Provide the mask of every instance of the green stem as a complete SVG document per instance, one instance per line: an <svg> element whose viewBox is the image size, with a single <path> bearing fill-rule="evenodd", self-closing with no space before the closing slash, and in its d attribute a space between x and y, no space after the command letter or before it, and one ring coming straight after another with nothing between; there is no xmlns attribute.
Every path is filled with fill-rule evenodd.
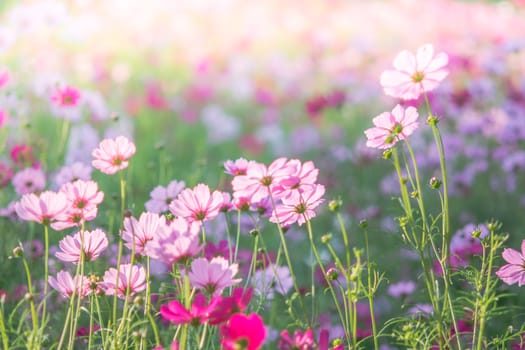
<svg viewBox="0 0 525 350"><path fill-rule="evenodd" d="M5 326L4 313L4 304L5 303L1 302L0 319L0 330L2 337L2 343L4 347L4 349L9 349L9 340Z"/></svg>
<svg viewBox="0 0 525 350"><path fill-rule="evenodd" d="M337 218L340 226L344 244L345 248L346 262L347 267L350 267L351 263L351 253L348 236L344 223L342 216L340 212L337 212Z"/></svg>
<svg viewBox="0 0 525 350"><path fill-rule="evenodd" d="M490 291L491 285L492 265L494 257L494 231L490 229L490 239L489 256L485 289L483 297L483 303L481 307L480 317L480 321L478 337L477 350L482 350L483 333L484 334L486 318L487 300L486 300L488 295Z"/></svg>
<svg viewBox="0 0 525 350"><path fill-rule="evenodd" d="M90 320L89 325L88 344L88 350L90 350L92 346L92 335L94 331L93 329L94 325L94 304L93 302L94 296L92 293L90 296Z"/></svg>
<svg viewBox="0 0 525 350"><path fill-rule="evenodd" d="M370 259L369 246L368 235L368 231L365 227L364 231L365 235L365 246L367 258L367 284L368 292L367 297L368 297L371 319L373 336L374 346L375 350L378 350L379 346L378 344L377 333L374 308L373 297L374 292L371 287L371 270Z"/></svg>
<svg viewBox="0 0 525 350"><path fill-rule="evenodd" d="M44 225L45 247L44 254L44 289L42 319L42 320L45 324L46 316L47 297L48 287L49 264L49 225L45 224L47 225Z"/></svg>
<svg viewBox="0 0 525 350"><path fill-rule="evenodd" d="M26 260L24 256L22 259L26 274L28 286L28 291L30 295L30 305L31 315L33 327L33 341L36 341L38 345L38 341L37 336L39 330L38 323L38 318L36 310L36 308L34 300L34 296L31 278L30 270ZM46 282L47 284L47 279Z"/></svg>

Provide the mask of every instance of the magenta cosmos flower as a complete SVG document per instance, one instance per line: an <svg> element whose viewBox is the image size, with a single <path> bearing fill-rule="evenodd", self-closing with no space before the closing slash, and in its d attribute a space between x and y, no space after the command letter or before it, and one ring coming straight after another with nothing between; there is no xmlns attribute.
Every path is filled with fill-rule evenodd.
<svg viewBox="0 0 525 350"><path fill-rule="evenodd" d="M223 204L223 199L222 195L218 190L211 193L209 187L204 184L199 184L192 189L184 189L173 202L169 206L170 211L176 216L184 218L189 222L210 220L214 218L218 215Z"/></svg>
<svg viewBox="0 0 525 350"><path fill-rule="evenodd" d="M210 262L205 258L198 258L193 261L191 265L191 270L189 273L189 278L192 286L198 289L204 290L207 295L220 295L225 288L232 286L242 281L242 279L236 279L232 278L238 273L238 264L229 264L228 260L222 257L213 257Z"/></svg>
<svg viewBox="0 0 525 350"><path fill-rule="evenodd" d="M59 260L76 264L80 261L81 254L84 254L84 261L92 261L97 259L100 255L108 246L108 240L105 233L101 229L96 229L92 231L81 231L69 236L64 237L59 243L60 250L55 255Z"/></svg>
<svg viewBox="0 0 525 350"><path fill-rule="evenodd" d="M368 139L366 145L369 147L374 148L385 149L393 147L399 140L403 140L405 139L416 130L419 124L417 120L419 116L415 107L408 107L406 110L397 104L391 112L385 112L375 117L373 120L375 127L365 130L365 134Z"/></svg>
<svg viewBox="0 0 525 350"><path fill-rule="evenodd" d="M297 191L291 192L289 196L282 198L282 202L275 209L270 219L271 222L278 223L282 226L288 226L297 222L300 226L312 218L316 216L314 209L324 201L323 196L325 192L324 185L317 184L309 187L305 187L302 193Z"/></svg>
<svg viewBox="0 0 525 350"><path fill-rule="evenodd" d="M161 316L165 319L176 324L190 324L195 327L208 321L210 313L215 307L220 298L212 298L208 304L205 295L199 293L195 297L189 311L178 301L174 300L165 305L161 305L160 312Z"/></svg>
<svg viewBox="0 0 525 350"><path fill-rule="evenodd" d="M76 106L79 102L81 97L80 90L71 86L67 85L63 87L57 87L52 96L51 95L51 100L57 105L61 107L69 107Z"/></svg>
<svg viewBox="0 0 525 350"><path fill-rule="evenodd" d="M496 273L496 274L501 280L507 284L511 285L517 283L519 287L525 285L525 240L523 240L521 246L521 253L513 249L509 248L504 249L502 256L504 260L509 264L501 267Z"/></svg>
<svg viewBox="0 0 525 350"><path fill-rule="evenodd" d="M24 195L19 202L15 203L15 211L21 220L38 222L44 225L48 225L53 221L67 209L68 204L66 196L60 192L45 191L38 196L32 193Z"/></svg>
<svg viewBox="0 0 525 350"><path fill-rule="evenodd" d="M153 189L150 194L151 199L145 203L145 207L147 211L160 214L167 211L170 204L185 187L185 181L174 181L169 182L168 187L158 186Z"/></svg>
<svg viewBox="0 0 525 350"><path fill-rule="evenodd" d="M236 314L232 316L228 323L220 327L221 343L224 350L235 350L239 349L248 350L257 350L261 348L265 338L266 338L266 330L262 318L254 313L249 315L240 314Z"/></svg>
<svg viewBox="0 0 525 350"><path fill-rule="evenodd" d="M262 163L250 162L246 171L246 175L236 175L232 181L232 185L234 193L234 198L245 198L251 202L258 202L270 195L281 180L285 179L295 172L295 166L289 163L286 158L278 158L268 167Z"/></svg>
<svg viewBox="0 0 525 350"><path fill-rule="evenodd" d="M136 254L145 255L146 245L154 238L158 231L166 229L165 217L154 213L145 212L140 215L139 221L133 217L124 219L124 229L122 232L122 239L126 242L126 246Z"/></svg>
<svg viewBox="0 0 525 350"><path fill-rule="evenodd" d="M122 299L126 297L126 292L129 287L129 296L140 292L146 289L146 274L145 270L142 266L127 264L122 264L118 272L115 268L111 268L107 271L105 273L103 277L102 287L107 295L113 295L117 294L118 297Z"/></svg>
<svg viewBox="0 0 525 350"><path fill-rule="evenodd" d="M82 278L78 275L73 278L69 272L64 270L57 273L57 277L55 278L51 276L48 279L50 286L56 290L65 298L70 297L73 293L82 297L86 296L90 291L90 284L89 280L86 276L82 276Z"/></svg>
<svg viewBox="0 0 525 350"><path fill-rule="evenodd" d="M114 139L105 139L101 141L98 147L92 152L92 156L95 158L92 162L92 166L97 169L106 174L113 174L128 167L129 162L127 161L136 153L136 146L124 136L119 136Z"/></svg>
<svg viewBox="0 0 525 350"><path fill-rule="evenodd" d="M439 84L449 73L445 68L448 62L448 56L442 52L434 56L434 49L431 44L427 44L418 48L416 55L410 52L405 50L399 53L395 58L393 62L395 70L388 70L382 73L380 78L380 82L384 90L385 94L406 100L413 99L417 99L421 93L430 91L436 88Z"/></svg>

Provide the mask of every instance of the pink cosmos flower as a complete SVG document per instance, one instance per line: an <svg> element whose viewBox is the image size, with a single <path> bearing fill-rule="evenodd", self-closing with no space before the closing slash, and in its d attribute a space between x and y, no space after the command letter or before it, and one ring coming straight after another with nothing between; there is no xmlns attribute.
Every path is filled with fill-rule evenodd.
<svg viewBox="0 0 525 350"><path fill-rule="evenodd" d="M393 147L399 140L404 140L418 128L418 122L417 120L419 116L415 107L408 107L406 110L397 104L391 112L385 112L375 117L373 120L375 127L367 129L365 133L368 139L366 145L369 147L374 148L385 149Z"/></svg>
<svg viewBox="0 0 525 350"><path fill-rule="evenodd" d="M222 257L213 257L210 262L204 258L198 258L193 261L191 265L191 270L189 273L189 278L192 286L198 289L204 290L206 294L215 296L220 295L225 288L232 286L242 281L242 279L236 279L232 278L238 273L238 265L234 263L230 265L228 261Z"/></svg>
<svg viewBox="0 0 525 350"><path fill-rule="evenodd" d="M210 194L210 190L208 186L204 184L199 184L192 189L184 189L173 202L169 206L170 211L176 216L184 218L190 222L197 221L203 221L210 220L216 217L219 213L223 203L223 199L222 195L218 190Z"/></svg>
<svg viewBox="0 0 525 350"><path fill-rule="evenodd" d="M87 181L91 179L91 175L92 169L91 167L81 162L76 162L70 165L62 167L59 172L55 176L55 182L57 186L61 186L69 182L73 182L78 180L82 180Z"/></svg>
<svg viewBox="0 0 525 350"><path fill-rule="evenodd" d="M271 222L278 223L282 226L289 226L296 222L301 226L303 224L308 220L316 216L314 209L325 200L323 198L325 191L324 185L317 184L310 187L305 187L304 193L296 192L291 192L289 196L282 199L282 203L276 207L270 219Z"/></svg>
<svg viewBox="0 0 525 350"><path fill-rule="evenodd" d="M166 225L165 218L164 216L160 216L155 213L143 212L138 221L134 217L126 218L124 220L124 229L122 232L122 237L125 242L127 242L126 245L130 250L134 250L135 254L145 255L146 246L155 236L159 230L164 230Z"/></svg>
<svg viewBox="0 0 525 350"><path fill-rule="evenodd" d="M294 173L295 169L294 165L289 165L287 158L278 158L268 167L263 164L254 162L249 164L245 175L240 175L233 178L232 183L235 198L247 198L252 202L257 202L270 195L279 182Z"/></svg>
<svg viewBox="0 0 525 350"><path fill-rule="evenodd" d="M101 141L98 147L92 152L92 156L95 158L92 162L92 166L104 173L110 175L115 173L128 167L129 162L127 161L136 153L136 146L124 136L119 136L114 139L105 139Z"/></svg>
<svg viewBox="0 0 525 350"><path fill-rule="evenodd" d="M220 298L212 298L208 304L206 298L203 294L198 293L195 297L190 310L187 310L178 300L174 300L165 305L161 305L160 310L161 316L165 319L176 324L190 324L195 327L208 321L210 312L214 309Z"/></svg>
<svg viewBox="0 0 525 350"><path fill-rule="evenodd" d="M4 187L7 186L10 182L12 178L14 173L13 168L8 165L7 163L1 162L0 163L0 187Z"/></svg>
<svg viewBox="0 0 525 350"><path fill-rule="evenodd" d="M261 348L265 338L266 338L266 330L262 318L254 313L249 315L240 314L236 314L232 316L228 323L220 327L221 343L224 350L234 350L238 349L251 350L257 350Z"/></svg>
<svg viewBox="0 0 525 350"><path fill-rule="evenodd" d="M63 87L57 87L52 96L51 95L51 100L57 105L61 107L67 107L76 106L79 102L81 96L80 91L76 88L67 85Z"/></svg>
<svg viewBox="0 0 525 350"><path fill-rule="evenodd" d="M295 171L285 178L280 181L274 190L274 194L279 197L283 197L291 194L291 192L296 191L303 192L305 187L312 187L317 181L319 171L311 160L304 163L297 159L292 159L287 163L294 167Z"/></svg>
<svg viewBox="0 0 525 350"><path fill-rule="evenodd" d="M428 92L436 88L439 84L448 74L448 70L445 68L448 62L448 56L442 52L434 56L434 47L430 44L426 44L418 48L416 55L410 52L405 50L399 53L395 58L393 62L395 70L388 70L382 73L380 78L380 82L386 94L398 98L405 100L416 99L424 92Z"/></svg>
<svg viewBox="0 0 525 350"><path fill-rule="evenodd" d="M111 268L107 271L105 273L103 277L102 287L107 295L113 295L116 293L119 298L124 299L126 296L127 289L129 288L129 295L131 296L146 289L146 273L144 268L138 265L122 264L118 272L115 268Z"/></svg>
<svg viewBox="0 0 525 350"><path fill-rule="evenodd" d="M176 218L164 229L158 230L152 240L146 245L146 254L152 258L157 259L169 265L178 262L183 262L199 253L203 247L199 241L200 222L189 223L183 218Z"/></svg>
<svg viewBox="0 0 525 350"><path fill-rule="evenodd" d="M215 308L211 312L209 316L209 323L212 325L217 325L225 322L230 319L233 314L244 312L248 306L252 297L253 292L252 288L245 289L241 288L235 288L233 291L231 296L227 297L221 297Z"/></svg>
<svg viewBox="0 0 525 350"><path fill-rule="evenodd" d="M27 194L22 197L19 202L15 203L15 210L20 219L27 221L34 221L44 225L48 225L67 209L68 202L65 195L60 192L44 191L38 197L34 194Z"/></svg>
<svg viewBox="0 0 525 350"><path fill-rule="evenodd" d="M74 293L79 296L82 297L86 296L90 291L89 285L90 285L89 279L85 276L80 276L78 275L73 278L69 272L63 270L58 272L56 278L49 276L48 280L50 286L59 292L64 298L68 298Z"/></svg>
<svg viewBox="0 0 525 350"><path fill-rule="evenodd" d="M185 187L185 181L174 181L169 182L168 187L158 186L153 189L150 194L151 199L145 203L145 207L147 211L160 214L167 211L170 204Z"/></svg>
<svg viewBox="0 0 525 350"><path fill-rule="evenodd" d="M504 249L502 256L503 258L508 264L501 267L495 274L505 283L511 285L517 283L519 287L525 285L525 240L523 240L521 246L521 253L513 249L509 248Z"/></svg>
<svg viewBox="0 0 525 350"><path fill-rule="evenodd" d="M27 144L16 144L11 148L10 153L10 157L15 164L22 166L27 166L35 168L36 160L33 153L33 148Z"/></svg>
<svg viewBox="0 0 525 350"><path fill-rule="evenodd" d="M16 193L20 195L23 195L36 192L41 191L45 188L46 182L45 176L41 169L37 169L31 168L27 168L20 171L14 175L11 181Z"/></svg>
<svg viewBox="0 0 525 350"><path fill-rule="evenodd" d="M292 338L287 330L283 330L280 334L280 338L278 344L279 350L292 350L296 349L305 350L312 350L317 349L316 344L314 338L313 330L308 328L304 333L296 329Z"/></svg>
<svg viewBox="0 0 525 350"><path fill-rule="evenodd" d="M69 262L76 264L80 261L81 254L84 254L84 261L95 261L99 256L108 246L108 240L105 233L101 229L96 229L92 231L80 231L72 235L64 237L59 243L60 250L55 255L60 261Z"/></svg>
<svg viewBox="0 0 525 350"><path fill-rule="evenodd" d="M242 175L246 175L247 170L249 165L255 163L254 161L249 161L243 158L238 159L234 161L231 160L227 160L224 164L225 173L235 176Z"/></svg>

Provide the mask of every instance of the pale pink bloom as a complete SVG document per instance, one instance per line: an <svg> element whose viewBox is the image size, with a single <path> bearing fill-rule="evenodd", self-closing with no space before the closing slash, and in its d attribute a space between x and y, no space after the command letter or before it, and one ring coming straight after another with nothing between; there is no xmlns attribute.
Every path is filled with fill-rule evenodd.
<svg viewBox="0 0 525 350"><path fill-rule="evenodd" d="M81 162L76 162L70 165L62 167L59 172L55 176L55 182L57 186L61 186L66 183L71 182L78 180L82 180L87 181L91 179L91 175L92 169L91 167Z"/></svg>
<svg viewBox="0 0 525 350"><path fill-rule="evenodd" d="M257 295L262 296L267 299L273 299L275 292L285 296L293 287L293 279L291 276L289 268L285 266L278 266L274 264L270 264L265 270L257 270L253 276L251 281L253 285L254 291Z"/></svg>
<svg viewBox="0 0 525 350"><path fill-rule="evenodd" d="M223 198L220 210L221 212L225 212L230 211L233 207L231 196L231 194L227 192L221 192L222 198Z"/></svg>
<svg viewBox="0 0 525 350"><path fill-rule="evenodd" d="M41 191L45 188L46 182L45 176L41 169L37 169L31 168L27 168L20 171L14 175L12 179L12 183L17 194L22 195L30 193Z"/></svg>
<svg viewBox="0 0 525 350"><path fill-rule="evenodd" d="M495 274L505 283L511 285L517 283L519 287L525 285L525 240L523 240L521 246L521 253L513 249L509 248L504 249L502 256L503 258L508 264L501 267Z"/></svg>
<svg viewBox="0 0 525 350"><path fill-rule="evenodd" d="M251 202L257 202L273 193L273 191L280 181L286 178L295 172L295 168L294 165L289 164L287 158L278 158L268 167L263 164L254 162L249 164L246 174L237 176L232 180L232 184L235 198L239 198L244 197L250 199Z"/></svg>
<svg viewBox="0 0 525 350"><path fill-rule="evenodd" d="M167 187L158 186L153 189L150 194L151 199L145 203L145 207L147 211L160 214L167 211L170 204L185 187L185 181L178 181L174 180L169 183Z"/></svg>
<svg viewBox="0 0 525 350"><path fill-rule="evenodd" d="M96 218L99 204L101 203L104 197L104 193L98 190L98 184L95 182L90 180L88 181L78 180L76 181L62 185L60 191L66 195L68 202L68 210L58 217L56 218L57 222L52 225L53 229L58 230L62 230L69 227L80 226L83 222L92 220Z"/></svg>
<svg viewBox="0 0 525 350"><path fill-rule="evenodd" d="M146 254L154 259L158 259L168 265L178 262L183 262L190 258L195 256L202 250L202 246L199 241L200 222L189 223L183 218L178 217L174 219L171 223L162 230L158 230L152 240L146 245Z"/></svg>
<svg viewBox="0 0 525 350"><path fill-rule="evenodd" d="M8 83L10 79L10 75L8 70L4 68L0 70L0 89L6 86Z"/></svg>
<svg viewBox="0 0 525 350"><path fill-rule="evenodd" d="M78 296L83 297L87 295L90 291L90 284L89 280L86 276L82 276L82 278L78 275L73 278L69 272L63 270L58 272L56 278L49 276L48 281L50 286L54 289L58 291L64 298L68 298L74 293Z"/></svg>
<svg viewBox="0 0 525 350"><path fill-rule="evenodd" d="M114 174L119 171L128 167L128 160L136 153L136 146L124 136L119 136L114 139L105 139L101 141L98 147L92 152L92 156L95 158L92 162L92 166L97 169L106 174Z"/></svg>
<svg viewBox="0 0 525 350"><path fill-rule="evenodd" d="M214 219L219 213L223 203L223 197L219 191L215 191L211 194L209 187L205 184L199 184L192 189L184 189L173 202L169 206L170 211L176 216L184 218L190 222L197 221L204 221Z"/></svg>
<svg viewBox="0 0 525 350"><path fill-rule="evenodd" d="M67 209L68 202L66 196L60 192L45 191L38 196L32 193L24 195L15 205L15 210L19 218L26 221L32 221L47 225L53 221Z"/></svg>
<svg viewBox="0 0 525 350"><path fill-rule="evenodd" d="M243 158L238 158L240 159L234 160L236 161L228 160L224 163L225 173L235 176L242 175L246 175L247 170L249 165L256 162L252 161L249 161Z"/></svg>
<svg viewBox="0 0 525 350"><path fill-rule="evenodd" d="M401 281L396 283L392 284L388 287L388 292L391 296L396 297L401 297L406 296L411 294L415 291L416 287L416 283L412 281Z"/></svg>
<svg viewBox="0 0 525 350"><path fill-rule="evenodd" d="M317 184L306 188L303 193L295 191L288 196L281 199L281 204L277 205L270 219L271 222L278 223L282 226L288 226L296 222L301 226L305 222L316 216L314 209L324 201L323 196L325 192L324 185Z"/></svg>
<svg viewBox="0 0 525 350"><path fill-rule="evenodd" d="M104 199L104 193L101 191L99 191L97 182L89 180L87 181L81 180L77 180L77 181L64 184L60 189L66 196L72 208L76 210L86 210L93 207L97 207Z"/></svg>
<svg viewBox="0 0 525 350"><path fill-rule="evenodd" d="M108 240L105 233L101 229L96 229L92 231L80 231L72 235L64 237L59 243L60 250L55 255L59 260L76 264L80 261L81 254L84 254L84 261L95 261L108 246Z"/></svg>
<svg viewBox="0 0 525 350"><path fill-rule="evenodd" d="M292 159L287 163L290 165L296 170L288 176L282 179L275 188L273 193L278 197L281 197L289 195L294 191L304 192L305 187L312 187L317 181L319 171L311 160L304 163L297 159Z"/></svg>
<svg viewBox="0 0 525 350"><path fill-rule="evenodd" d="M365 134L368 139L366 145L369 147L374 148L385 149L393 147L399 140L404 140L417 129L419 116L415 107L408 107L406 110L397 104L391 112L385 112L375 117L373 120L375 127L365 130Z"/></svg>
<svg viewBox="0 0 525 350"><path fill-rule="evenodd" d="M399 53L395 58L393 62L395 70L387 70L381 74L380 82L386 94L398 98L406 100L413 99L417 99L421 93L430 91L436 88L439 84L448 74L448 70L445 68L448 62L448 56L442 52L434 56L434 49L431 44L427 44L418 48L416 55L410 52L405 50Z"/></svg>
<svg viewBox="0 0 525 350"><path fill-rule="evenodd" d="M198 289L204 290L206 294L217 296L221 294L224 289L232 286L242 281L242 279L234 279L234 277L238 271L238 265L234 263L230 265L228 261L222 257L213 257L210 262L205 258L198 258L193 261L191 265L191 270L189 273L189 278L192 286Z"/></svg>
<svg viewBox="0 0 525 350"><path fill-rule="evenodd" d="M78 104L81 97L80 91L76 88L67 85L63 87L57 87L51 96L51 100L57 105L61 107L68 107L75 106Z"/></svg>
<svg viewBox="0 0 525 350"><path fill-rule="evenodd" d="M105 272L101 285L107 296L108 295L113 295L117 294L118 297L122 299L126 297L126 292L129 287L129 295L131 296L146 289L146 273L144 268L138 265L122 264L118 272L115 268L111 268Z"/></svg>
<svg viewBox="0 0 525 350"><path fill-rule="evenodd" d="M148 243L154 238L158 231L165 230L166 222L164 216L159 216L157 213L143 212L138 221L134 217L124 218L124 229L122 232L122 239L126 242L126 246L131 250L134 250L135 254L145 255L145 250Z"/></svg>

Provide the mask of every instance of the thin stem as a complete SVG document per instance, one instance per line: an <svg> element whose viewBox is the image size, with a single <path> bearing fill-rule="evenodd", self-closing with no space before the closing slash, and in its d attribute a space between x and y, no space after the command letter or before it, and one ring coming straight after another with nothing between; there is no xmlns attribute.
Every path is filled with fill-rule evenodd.
<svg viewBox="0 0 525 350"><path fill-rule="evenodd" d="M368 231L365 227L364 229L365 237L365 246L367 258L367 283L368 293L367 293L371 318L373 336L374 346L375 350L378 350L379 346L378 347L377 331L376 327L374 307L373 298L373 292L371 286L371 275L370 254L369 250Z"/></svg>
<svg viewBox="0 0 525 350"><path fill-rule="evenodd" d="M346 263L348 267L351 265L351 253L348 236L344 223L342 216L340 212L336 212L338 213L336 215L340 226L344 244L345 247Z"/></svg>
<svg viewBox="0 0 525 350"><path fill-rule="evenodd" d="M88 350L90 350L92 345L92 338L94 323L94 305L93 301L94 297L92 293L90 296L90 320L89 325L88 344Z"/></svg>
<svg viewBox="0 0 525 350"><path fill-rule="evenodd" d="M44 289L42 319L43 322L45 322L46 316L47 297L48 287L49 262L49 225L45 224L44 227L45 244L44 259L45 263L44 264Z"/></svg>
<svg viewBox="0 0 525 350"><path fill-rule="evenodd" d="M22 259L26 274L28 286L28 291L30 295L30 301L29 299L30 305L31 315L33 327L33 332L37 332L39 331L38 322L38 318L36 310L36 308L34 300L34 296L31 278L30 270L26 260L23 256ZM38 342L37 338L36 333L34 333L35 335L33 339L33 340Z"/></svg>
<svg viewBox="0 0 525 350"><path fill-rule="evenodd" d="M2 338L2 343L4 347L4 349L9 349L9 339L7 335L6 327L5 326L4 313L4 309L3 305L4 305L3 301L1 302L0 317L0 330Z"/></svg>

